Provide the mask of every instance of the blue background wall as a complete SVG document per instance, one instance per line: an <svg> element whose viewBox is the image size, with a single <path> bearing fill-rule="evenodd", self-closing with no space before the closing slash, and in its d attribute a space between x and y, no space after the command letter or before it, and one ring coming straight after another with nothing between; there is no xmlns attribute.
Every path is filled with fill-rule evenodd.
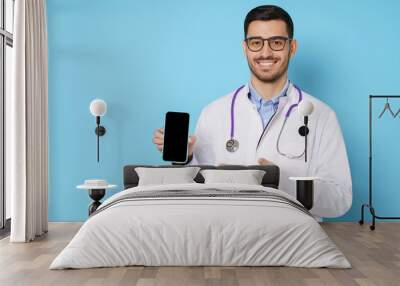
<svg viewBox="0 0 400 286"><path fill-rule="evenodd" d="M77 221L87 219L87 207L90 201L85 191L76 191L75 186L88 178L104 178L122 187L122 168L125 164L140 163L162 163L160 154L151 143L153 130L162 126L165 112L169 110L186 111L191 113L191 131L193 131L201 108L212 100L227 93L248 80L249 74L246 61L242 53L243 21L249 9L266 2L256 1L208 1L52 0L47 0L49 68L50 167L49 220L54 221ZM367 200L368 150L368 94L400 94L399 16L400 1L331 1L269 1L269 3L280 5L290 13L295 23L295 36L299 43L298 53L290 64L290 79L306 91L328 103L337 113L345 138L352 172L354 199L352 209L341 220L359 220L359 205ZM380 215L395 215L400 201L400 190L396 189L396 178L400 154L398 147L400 118L377 120L374 115L375 144L374 150L378 158L374 163L375 179L375 201ZM101 163L96 162L95 120L89 112L89 104L93 98L103 98L108 104L108 112L102 121L108 133L101 139ZM385 102L377 101L374 105L375 113L379 113ZM400 107L400 101L392 100L395 111Z"/></svg>

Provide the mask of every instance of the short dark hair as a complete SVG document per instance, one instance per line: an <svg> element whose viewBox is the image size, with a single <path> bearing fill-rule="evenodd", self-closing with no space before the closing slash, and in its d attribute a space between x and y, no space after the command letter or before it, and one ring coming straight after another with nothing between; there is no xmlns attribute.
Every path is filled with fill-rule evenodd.
<svg viewBox="0 0 400 286"><path fill-rule="evenodd" d="M244 34L246 39L249 25L252 21L260 20L264 21L277 20L283 20L286 24L287 30L289 38L293 38L294 31L294 27L293 22L289 14L285 10L280 7L273 5L263 5L252 9L247 15L244 22Z"/></svg>

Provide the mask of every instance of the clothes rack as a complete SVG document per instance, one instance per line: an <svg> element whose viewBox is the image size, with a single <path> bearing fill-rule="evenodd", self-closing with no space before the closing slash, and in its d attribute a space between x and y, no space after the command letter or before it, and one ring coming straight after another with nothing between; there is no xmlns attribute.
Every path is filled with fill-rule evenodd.
<svg viewBox="0 0 400 286"><path fill-rule="evenodd" d="M375 99L379 99L386 98L387 100L390 98L400 98L400 95L370 95L369 98L369 188L368 186L369 194L369 200L368 204L363 204L361 208L361 219L359 222L360 225L364 224L364 211L365 207L369 208L372 218L372 225L370 225L370 230L375 230L375 219L386 220L391 219L393 220L400 219L400 217L392 217L378 216L373 206L372 187L372 150L372 101Z"/></svg>

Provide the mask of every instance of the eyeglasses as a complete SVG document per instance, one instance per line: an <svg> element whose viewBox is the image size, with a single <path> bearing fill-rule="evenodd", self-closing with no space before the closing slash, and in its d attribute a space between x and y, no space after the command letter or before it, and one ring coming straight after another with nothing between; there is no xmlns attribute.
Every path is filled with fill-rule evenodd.
<svg viewBox="0 0 400 286"><path fill-rule="evenodd" d="M266 41L268 41L268 44L271 49L275 51L282 51L285 47L287 41L293 40L287 37L279 36L275 36L273 37L268 38L256 37L250 37L246 39L245 39L247 46L248 47L250 51L257 52L263 49L265 40Z"/></svg>

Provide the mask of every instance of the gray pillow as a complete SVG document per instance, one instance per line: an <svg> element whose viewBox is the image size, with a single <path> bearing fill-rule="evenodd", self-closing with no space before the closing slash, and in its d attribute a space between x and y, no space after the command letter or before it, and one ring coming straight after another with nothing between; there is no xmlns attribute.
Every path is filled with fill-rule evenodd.
<svg viewBox="0 0 400 286"><path fill-rule="evenodd" d="M204 178L206 183L231 183L242 184L257 185L261 185L264 176L266 172L262 170L224 170L207 169L205 170L199 171Z"/></svg>
<svg viewBox="0 0 400 286"><path fill-rule="evenodd" d="M154 185L177 184L191 183L195 183L194 179L201 168L197 167L192 167L170 168L154 168L138 167L134 169L138 175L139 179L138 186Z"/></svg>

